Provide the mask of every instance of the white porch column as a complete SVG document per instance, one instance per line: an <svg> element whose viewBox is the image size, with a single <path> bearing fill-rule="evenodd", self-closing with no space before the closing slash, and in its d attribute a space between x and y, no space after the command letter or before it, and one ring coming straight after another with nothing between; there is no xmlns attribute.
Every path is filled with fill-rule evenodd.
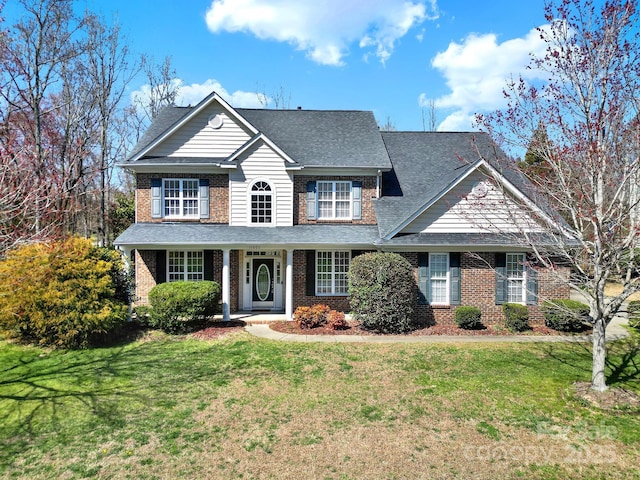
<svg viewBox="0 0 640 480"><path fill-rule="evenodd" d="M230 321L230 270L229 266L230 262L230 249L223 249L222 284L222 309L223 321Z"/></svg>
<svg viewBox="0 0 640 480"><path fill-rule="evenodd" d="M285 315L287 320L293 320L293 249L286 249L286 260L285 283Z"/></svg>

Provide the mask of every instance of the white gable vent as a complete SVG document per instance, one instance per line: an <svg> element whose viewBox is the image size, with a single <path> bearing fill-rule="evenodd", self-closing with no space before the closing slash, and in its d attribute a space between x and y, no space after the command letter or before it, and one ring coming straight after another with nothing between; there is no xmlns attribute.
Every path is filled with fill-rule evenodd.
<svg viewBox="0 0 640 480"><path fill-rule="evenodd" d="M222 127L224 120L222 115L220 114L215 114L217 115L212 115L208 120L208 124L211 128L216 129L218 129Z"/></svg>

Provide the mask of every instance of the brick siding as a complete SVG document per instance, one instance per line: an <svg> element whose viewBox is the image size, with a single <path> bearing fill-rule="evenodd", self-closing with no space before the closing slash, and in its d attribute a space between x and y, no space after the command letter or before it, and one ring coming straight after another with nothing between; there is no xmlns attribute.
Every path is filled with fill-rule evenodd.
<svg viewBox="0 0 640 480"><path fill-rule="evenodd" d="M372 200L376 197L376 176L370 176L361 177L343 176L294 176L293 222L295 226L297 224L322 223L345 223L372 225L377 223ZM307 206L307 182L320 180L335 181L362 181L362 220L348 220L344 221L336 220L307 220L306 210Z"/></svg>
<svg viewBox="0 0 640 480"><path fill-rule="evenodd" d="M495 305L495 253L461 253L461 305L479 307L482 313L482 321L486 324L496 324L504 321L501 305ZM308 306L319 303L327 305L333 309L348 312L350 309L348 296L306 296L306 253L302 250L295 250L294 255L293 278L294 283L293 294L294 309L298 306ZM538 269L538 304L528 306L530 325L543 324L540 306L544 300L558 298L568 298L570 294L568 284L560 278L568 279L568 268L560 268L553 271ZM419 323L427 325L440 324L451 325L455 323L455 306L416 305L416 319ZM415 251L401 254L412 264L417 282L418 255Z"/></svg>
<svg viewBox="0 0 640 480"><path fill-rule="evenodd" d="M157 283L156 250L136 250L135 255L135 267L136 296L134 300L134 305L148 305L148 295L150 291ZM238 285L239 265L239 250L231 250L230 255L230 310L233 312L239 309ZM222 287L222 274L223 254L222 250L213 250L213 266L214 280Z"/></svg>
<svg viewBox="0 0 640 480"><path fill-rule="evenodd" d="M494 324L503 322L502 305L495 305L495 253L461 253L461 305L479 307L482 313L483 324ZM295 250L293 260L293 308L321 303L340 311L349 312L349 296L306 296L306 250ZM528 306L530 324L534 325L543 323L540 305L545 300L569 297L570 293L566 280L569 274L568 268L561 267L554 270L538 269L538 304ZM148 292L156 285L156 250L137 250L135 255L136 269L136 304L148 304ZM441 306L417 305L416 320L423 324L454 324L456 306ZM230 311L234 312L239 310L239 250L231 250L230 255ZM222 286L222 250L214 250L213 258L214 268L214 279ZM414 252L401 254L412 264L417 281L418 254Z"/></svg>
<svg viewBox="0 0 640 480"><path fill-rule="evenodd" d="M213 223L229 224L229 182L227 174L179 174L157 173L150 174L140 173L136 175L136 222L154 222L159 223L165 220L162 218L152 218L151 213L151 178L168 178L209 179L209 207L210 217L206 219L194 220L189 218L188 222ZM172 219L171 221L180 221L178 220Z"/></svg>
<svg viewBox="0 0 640 480"><path fill-rule="evenodd" d="M495 253L461 253L461 305L479 307L482 313L482 323L487 324L496 324L504 321L504 316L502 312L502 305L495 305ZM544 320L539 307L545 299L569 298L570 292L567 282L569 272L569 268L557 268L556 270L538 269L538 305L527 305L529 312L529 321L531 325L542 324ZM418 305L417 320L427 325L440 324L451 325L455 323L455 306L442 306ZM418 254L413 252L401 254L414 266L417 281Z"/></svg>

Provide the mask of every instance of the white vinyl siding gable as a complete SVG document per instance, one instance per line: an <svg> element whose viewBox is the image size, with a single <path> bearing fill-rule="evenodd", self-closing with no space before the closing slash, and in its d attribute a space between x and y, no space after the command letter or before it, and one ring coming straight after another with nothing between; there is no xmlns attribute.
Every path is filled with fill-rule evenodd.
<svg viewBox="0 0 640 480"><path fill-rule="evenodd" d="M489 182L487 177L478 172L466 178L432 205L399 233L457 233L500 232L517 232L526 226L528 231L538 231L542 230L530 216L510 198ZM475 187L483 185L480 189L486 192L485 196L480 197L473 193Z"/></svg>
<svg viewBox="0 0 640 480"><path fill-rule="evenodd" d="M240 125L218 105L214 104L206 108L150 151L146 155L162 157L166 156L226 158L247 142L252 137L244 126ZM209 118L215 115L220 115L222 119L222 126L216 129L209 126Z"/></svg>
<svg viewBox="0 0 640 480"><path fill-rule="evenodd" d="M231 170L229 174L230 198L230 225L237 226L267 226L263 224L251 223L251 188L258 181L264 181L270 185L271 193L272 220L269 226L293 226L293 178L285 169L285 160L261 141L256 147L252 148L238 159L238 170Z"/></svg>

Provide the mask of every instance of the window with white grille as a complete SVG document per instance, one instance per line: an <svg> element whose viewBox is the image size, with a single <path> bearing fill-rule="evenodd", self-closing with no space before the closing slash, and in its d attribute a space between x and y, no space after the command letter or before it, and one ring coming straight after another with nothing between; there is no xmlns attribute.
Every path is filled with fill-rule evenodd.
<svg viewBox="0 0 640 480"><path fill-rule="evenodd" d="M316 295L344 295L348 294L348 283L347 274L349 269L350 259L350 251L316 251Z"/></svg>
<svg viewBox="0 0 640 480"><path fill-rule="evenodd" d="M164 217L175 218L198 218L199 214L199 179L163 179L163 186L164 210Z"/></svg>

